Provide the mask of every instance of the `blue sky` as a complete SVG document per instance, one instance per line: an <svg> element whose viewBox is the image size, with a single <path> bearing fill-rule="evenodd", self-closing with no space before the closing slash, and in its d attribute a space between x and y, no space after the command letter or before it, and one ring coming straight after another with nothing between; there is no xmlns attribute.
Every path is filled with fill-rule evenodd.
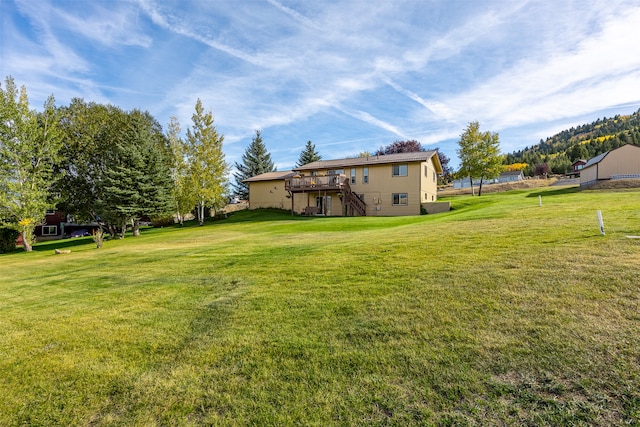
<svg viewBox="0 0 640 427"><path fill-rule="evenodd" d="M177 116L184 130L189 126L197 97L213 113L218 131L225 135L224 149L228 163L238 161L258 128L262 130L265 143L280 171L294 166L307 140L311 140L324 159L349 157L400 140L415 139L428 147L439 147L457 165L456 142L469 121L480 121L481 129L499 132L503 153L527 147L561 130L606 116L632 113L640 108L640 0L504 0L403 0L385 1L357 0L108 0L0 0L0 79L10 75L27 89L32 107L40 110L46 97L53 93L59 106L75 98L150 111L165 128L171 116Z"/></svg>

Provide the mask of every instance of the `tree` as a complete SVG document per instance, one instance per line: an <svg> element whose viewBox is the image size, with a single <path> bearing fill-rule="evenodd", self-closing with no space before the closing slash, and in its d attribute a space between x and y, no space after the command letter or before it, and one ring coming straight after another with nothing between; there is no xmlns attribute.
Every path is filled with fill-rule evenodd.
<svg viewBox="0 0 640 427"><path fill-rule="evenodd" d="M242 157L242 163L235 163L235 167L237 171L234 175L235 182L234 191L242 198L247 200L249 196L249 189L247 183L243 182L246 179L259 175L263 173L272 172L276 170L270 154L267 150L263 142L260 130L256 130L256 135L252 140L251 144L246 149Z"/></svg>
<svg viewBox="0 0 640 427"><path fill-rule="evenodd" d="M384 147L381 147L374 155L382 155L403 153L428 151L429 149L423 147L421 143L415 140L410 140L406 141L396 141ZM440 176L441 182L450 182L453 171L449 165L450 159L436 147L432 150L436 151L442 168L442 175Z"/></svg>
<svg viewBox="0 0 640 427"><path fill-rule="evenodd" d="M297 165L299 167L322 159L321 155L315 151L315 145L309 140L306 144L303 150L300 155Z"/></svg>
<svg viewBox="0 0 640 427"><path fill-rule="evenodd" d="M66 179L61 181L58 190L61 196L59 207L79 219L99 222L114 235L124 236L127 226L133 225L134 236L138 234L139 219L144 216L154 217L168 214L172 187L170 151L160 125L149 113L136 110L126 112L116 107L84 102L75 98L70 105L62 111L65 137L63 150L64 158L59 167L66 172Z"/></svg>
<svg viewBox="0 0 640 427"><path fill-rule="evenodd" d="M480 196L482 191L482 186L484 179L496 178L500 173L502 169L502 159L500 155L499 144L499 134L487 131L481 133L479 123L475 121L470 123L462 134L458 146L457 153L460 159L460 164L459 176L468 177L470 181L472 190L472 195L474 194L473 183L473 178L480 178L480 186L478 195Z"/></svg>
<svg viewBox="0 0 640 427"><path fill-rule="evenodd" d="M227 183L226 175L228 167L225 161L222 147L224 136L219 135L215 127L211 111L205 113L200 99L198 99L195 108L195 112L192 116L193 128L187 130L187 160L189 168L189 185L191 185L196 196L197 217L201 226L204 222L205 205L217 210L224 202Z"/></svg>
<svg viewBox="0 0 640 427"><path fill-rule="evenodd" d="M551 173L551 169L547 163L541 163L535 165L534 174L534 176L545 177L545 178Z"/></svg>
<svg viewBox="0 0 640 427"><path fill-rule="evenodd" d="M189 184L189 169L186 160L188 147L183 139L179 136L181 129L178 119L174 116L172 116L169 123L166 137L167 137L173 158L171 173L173 181L173 209L180 225L183 225L185 215L193 210L196 205L197 199L195 192Z"/></svg>
<svg viewBox="0 0 640 427"><path fill-rule="evenodd" d="M422 147L421 143L415 140L408 140L406 141L396 141L384 147L382 147L374 154L378 155L382 155L402 153L415 152L428 151Z"/></svg>
<svg viewBox="0 0 640 427"><path fill-rule="evenodd" d="M31 251L34 238L33 233L37 225L41 224L46 214L46 210L53 207L50 188L60 174L55 173L54 166L58 159L61 146L61 135L58 115L53 94L45 102L43 112L39 113L30 109L26 89L23 85L19 92L12 77L6 77L4 90L0 88L0 226L7 226L22 234L24 251Z"/></svg>

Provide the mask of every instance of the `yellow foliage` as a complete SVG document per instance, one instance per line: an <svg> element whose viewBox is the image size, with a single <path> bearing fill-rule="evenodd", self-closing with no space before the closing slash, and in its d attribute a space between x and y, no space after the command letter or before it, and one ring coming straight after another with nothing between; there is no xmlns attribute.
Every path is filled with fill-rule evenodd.
<svg viewBox="0 0 640 427"><path fill-rule="evenodd" d="M27 228L35 224L37 222L32 218L24 218L19 221L18 224L21 228Z"/></svg>
<svg viewBox="0 0 640 427"><path fill-rule="evenodd" d="M515 164L505 165L504 167L504 171L508 172L519 171L523 170L529 165L526 163L513 163Z"/></svg>

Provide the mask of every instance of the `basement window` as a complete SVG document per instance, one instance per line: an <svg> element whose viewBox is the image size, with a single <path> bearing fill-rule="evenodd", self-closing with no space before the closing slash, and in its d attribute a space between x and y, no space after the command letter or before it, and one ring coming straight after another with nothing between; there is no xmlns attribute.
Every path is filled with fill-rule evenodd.
<svg viewBox="0 0 640 427"><path fill-rule="evenodd" d="M392 204L395 206L407 206L408 204L408 194L406 193L393 193L392 196Z"/></svg>

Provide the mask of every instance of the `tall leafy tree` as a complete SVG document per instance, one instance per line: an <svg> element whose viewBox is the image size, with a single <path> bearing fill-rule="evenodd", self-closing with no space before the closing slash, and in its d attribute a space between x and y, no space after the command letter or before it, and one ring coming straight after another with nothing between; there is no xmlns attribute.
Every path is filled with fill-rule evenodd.
<svg viewBox="0 0 640 427"><path fill-rule="evenodd" d="M185 215L193 210L197 202L196 194L193 188L189 183L189 168L187 162L188 147L186 143L180 136L181 128L177 117L172 116L168 125L166 136L168 140L173 160L171 174L173 181L173 210L180 224L183 225Z"/></svg>
<svg viewBox="0 0 640 427"><path fill-rule="evenodd" d="M84 102L75 98L69 107L63 109L65 134L64 157L61 166L67 176L58 187L61 197L60 207L80 219L100 222L114 234L118 231L123 236L128 225L133 225L134 236L138 234L138 220L145 216L161 216L169 213L171 191L173 184L171 180L171 158L167 140L163 136L161 127L149 113L136 110L126 112L116 107Z"/></svg>
<svg viewBox="0 0 640 427"><path fill-rule="evenodd" d="M470 123L462 134L458 143L457 153L460 159L460 163L459 176L468 177L470 180L472 191L474 195L473 182L474 178L480 178L479 197L482 192L482 184L484 180L496 177L499 175L502 169L502 157L500 156L499 141L499 135L488 131L484 132L480 131L480 127L479 122L475 121Z"/></svg>
<svg viewBox="0 0 640 427"><path fill-rule="evenodd" d="M45 218L46 210L53 207L50 188L59 175L55 171L54 167L60 156L61 140L58 113L53 95L48 98L44 105L44 110L40 113L30 109L25 86L18 90L12 77L6 77L5 88L0 87L0 219L3 225L16 230L22 235L24 251L31 251L34 238L34 230Z"/></svg>
<svg viewBox="0 0 640 427"><path fill-rule="evenodd" d="M228 168L222 149L224 136L217 132L211 111L205 112L200 99L198 99L195 108L195 112L192 116L193 125L191 129L187 129L187 160L189 167L189 184L195 193L197 213L200 226L204 224L205 207L216 209L220 208L224 203L227 185L226 175Z"/></svg>
<svg viewBox="0 0 640 427"><path fill-rule="evenodd" d="M235 167L237 171L234 175L235 182L234 191L246 201L249 197L249 189L247 184L244 180L264 173L276 171L270 154L267 150L262 138L261 131L256 129L256 134L251 143L245 151L242 157L242 163L235 162Z"/></svg>
<svg viewBox="0 0 640 427"><path fill-rule="evenodd" d="M322 159L321 155L317 152L313 143L309 140L306 144L305 147L301 153L298 160L297 165L299 167L312 162L318 161Z"/></svg>

